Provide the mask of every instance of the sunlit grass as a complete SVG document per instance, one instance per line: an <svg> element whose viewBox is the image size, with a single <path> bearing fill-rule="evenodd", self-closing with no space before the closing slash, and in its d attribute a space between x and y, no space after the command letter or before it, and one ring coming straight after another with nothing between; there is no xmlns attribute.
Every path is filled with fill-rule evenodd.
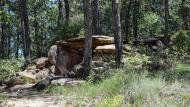
<svg viewBox="0 0 190 107"><path fill-rule="evenodd" d="M48 91L50 93L68 94L66 95L72 94L86 96L90 96L94 97L98 95L109 95L118 94L116 93L121 92L134 77L135 75L133 76L125 75L125 72L120 70L118 70L118 74L117 72L114 76L104 80L102 82L94 84L89 82L85 83L80 86L73 87L63 86L59 86L55 87L55 86L49 88Z"/></svg>
<svg viewBox="0 0 190 107"><path fill-rule="evenodd" d="M82 97L82 96L94 98L96 99L98 95L99 97L98 98L100 102L99 102L97 106L102 107L119 107L123 105L130 107L154 107L187 107L190 103L190 99L189 95L190 89L190 85L186 83L186 80L182 81L178 80L176 77L174 82L166 82L162 74L162 73L157 76L151 79L148 75L147 77L147 72L141 71L143 72L136 71L136 69L132 69L129 67L127 67L119 69L114 69L118 72L115 72L111 77L104 80L98 83L92 83L88 82L83 84L84 85L74 87L62 86L57 86L51 87L47 90L48 92L49 93L66 95L70 96L70 95L78 97ZM177 78L180 75L185 71L189 72L189 67L186 63L185 65L181 64L175 68L176 72L175 74ZM189 76L185 74L187 77Z"/></svg>

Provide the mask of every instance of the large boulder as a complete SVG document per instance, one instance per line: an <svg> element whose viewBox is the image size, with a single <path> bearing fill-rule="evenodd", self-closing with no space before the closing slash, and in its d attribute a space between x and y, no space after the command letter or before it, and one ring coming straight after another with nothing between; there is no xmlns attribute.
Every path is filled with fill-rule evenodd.
<svg viewBox="0 0 190 107"><path fill-rule="evenodd" d="M76 65L75 65L72 70L74 77L77 77L82 78L84 70L84 66L83 63L81 63Z"/></svg>
<svg viewBox="0 0 190 107"><path fill-rule="evenodd" d="M36 79L38 80L41 80L47 78L50 74L50 70L48 69L42 69L44 70L40 70L36 75Z"/></svg>
<svg viewBox="0 0 190 107"><path fill-rule="evenodd" d="M63 46L63 47L67 47L71 49L77 50L79 49L83 49L85 44L84 45L84 40L85 38L83 37L81 38L73 38L66 41L58 41L57 44ZM93 49L97 47L98 46L102 46L112 44L114 44L114 37L107 36L101 35L93 35L92 38L92 47Z"/></svg>
<svg viewBox="0 0 190 107"><path fill-rule="evenodd" d="M79 51L73 50L68 49L59 45L57 47L57 58L55 68L56 69L55 72L56 75L67 75L73 68L73 67L81 62L82 62L83 56L82 58L82 54Z"/></svg>
<svg viewBox="0 0 190 107"><path fill-rule="evenodd" d="M22 90L22 91L26 89L30 89L32 86L32 84L24 84L20 85L16 85L12 87L11 87L7 90L10 92L16 92L16 93ZM13 97L12 94L11 97ZM20 93L19 92L19 94L20 94ZM15 95L15 97L16 97L16 96Z"/></svg>
<svg viewBox="0 0 190 107"><path fill-rule="evenodd" d="M24 71L25 72L18 72L17 75L19 77L26 83L35 83L36 81L36 75L31 73L32 72L28 72Z"/></svg>
<svg viewBox="0 0 190 107"><path fill-rule="evenodd" d="M44 69L47 64L48 66L48 58L44 57L40 57L42 58L39 58L35 60L34 61L35 65L36 63L36 68L42 70Z"/></svg>
<svg viewBox="0 0 190 107"><path fill-rule="evenodd" d="M56 64L57 52L57 45L53 45L53 47L52 45L48 53L48 59L51 64L54 65Z"/></svg>
<svg viewBox="0 0 190 107"><path fill-rule="evenodd" d="M98 46L96 47L94 51L95 51L95 54L115 54L115 44L109 44L111 45ZM123 52L122 50L123 54L128 54L126 53L131 51L131 50L128 46L124 45L123 46Z"/></svg>
<svg viewBox="0 0 190 107"><path fill-rule="evenodd" d="M33 85L32 88L33 89L40 90L38 91L46 89L50 84L48 79L44 79L40 81Z"/></svg>
<svg viewBox="0 0 190 107"><path fill-rule="evenodd" d="M76 65L77 65L82 62L83 58L84 41L84 37L82 38L76 38L70 39L66 41L58 41L57 43L57 47L55 46L51 47L51 48L48 54L49 57L48 57L51 62L55 64L55 74L58 75L65 75L69 74L74 67ZM95 35L92 37L93 45L92 43L92 48L94 49L98 46L102 46L112 44L114 43L114 38L112 37L100 35ZM55 54L55 49L57 49Z"/></svg>
<svg viewBox="0 0 190 107"><path fill-rule="evenodd" d="M36 69L36 65L34 64L29 64L26 68L26 70L32 70Z"/></svg>
<svg viewBox="0 0 190 107"><path fill-rule="evenodd" d="M12 87L16 85L21 85L25 83L21 77L22 76L17 76L19 77L13 77L9 80L6 82L6 87L7 89Z"/></svg>
<svg viewBox="0 0 190 107"><path fill-rule="evenodd" d="M70 71L74 71L74 73L81 75L82 70L78 70L80 66L80 69L82 69L81 65L77 65L81 63L83 59L84 42L85 38L83 37L81 38L74 38L64 41L58 41L55 45L51 47L48 53L48 58L49 62L53 65L55 65L55 74L58 75L64 75L67 77L72 72ZM115 52L114 38L112 37L100 35L93 35L92 38L92 44L93 56L95 56L94 54L100 53L105 54L114 54ZM123 54L125 54L131 51L131 48L126 45L123 45ZM77 70L74 69L77 68ZM54 69L51 70L54 71ZM78 72L75 72L76 71Z"/></svg>

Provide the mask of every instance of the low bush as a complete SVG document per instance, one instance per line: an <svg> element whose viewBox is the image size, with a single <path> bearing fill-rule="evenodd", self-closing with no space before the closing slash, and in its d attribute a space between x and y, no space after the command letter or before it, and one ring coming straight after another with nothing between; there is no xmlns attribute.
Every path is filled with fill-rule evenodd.
<svg viewBox="0 0 190 107"><path fill-rule="evenodd" d="M2 83L5 79L9 79L11 76L15 75L15 73L21 70L21 66L23 63L23 61L21 60L14 59L10 60L1 60L0 63L0 79L1 85Z"/></svg>
<svg viewBox="0 0 190 107"><path fill-rule="evenodd" d="M189 80L190 78L190 65L188 64L183 64L181 63L177 65L175 69L171 70L168 70L162 71L161 75L163 76L166 81L173 82L177 80L184 81L185 80Z"/></svg>
<svg viewBox="0 0 190 107"><path fill-rule="evenodd" d="M187 55L189 52L190 54L190 44L189 40L190 42L190 37L188 36L188 32L184 30L181 30L177 32L177 33L172 36L171 35L171 40L174 44L172 47L173 53L174 51L176 55L177 54L179 58L180 58Z"/></svg>

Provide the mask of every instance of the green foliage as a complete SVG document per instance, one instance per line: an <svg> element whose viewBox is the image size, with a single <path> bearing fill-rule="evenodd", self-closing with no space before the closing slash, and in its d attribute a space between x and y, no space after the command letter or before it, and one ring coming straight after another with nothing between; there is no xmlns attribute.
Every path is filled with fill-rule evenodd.
<svg viewBox="0 0 190 107"><path fill-rule="evenodd" d="M144 13L144 17L143 17L141 21L140 19L140 26L139 24L140 29L140 33L143 37L152 36L156 36L160 34L161 34L162 30L163 26L164 27L162 22L160 21L159 16L159 15L153 12L146 12L148 13Z"/></svg>
<svg viewBox="0 0 190 107"><path fill-rule="evenodd" d="M7 100L9 97L7 95L1 94L0 95L0 101Z"/></svg>
<svg viewBox="0 0 190 107"><path fill-rule="evenodd" d="M0 80L1 82L5 80L6 79L10 78L11 76L15 75L15 73L21 70L22 60L19 60L14 59L10 60L1 60L0 63Z"/></svg>
<svg viewBox="0 0 190 107"><path fill-rule="evenodd" d="M111 76L111 77L101 81L99 83L93 84L88 82L80 86L72 87L64 86L50 87L48 90L49 93L55 93L59 94L70 95L81 98L82 97L86 97L84 96L91 98L91 97L96 98L97 95L98 97L99 101L96 106L103 107L118 107L122 106L133 107L145 107L150 106L150 107L154 106L158 107L173 106L185 107L188 106L189 98L189 84L184 83L178 81L176 77L175 79L177 80L170 82L165 81L165 77L163 73L171 73L163 71L159 76L150 79L146 71L142 70L140 71L142 72L137 72L134 68L127 66L123 67L125 68L115 69L116 73ZM180 72L179 68L188 69L189 69L188 65L179 64L176 70L179 70L175 72Z"/></svg>
<svg viewBox="0 0 190 107"><path fill-rule="evenodd" d="M148 62L149 64L150 60L150 57L144 54L145 55L138 54L136 54L131 56L125 57L123 58L122 61L123 62L129 66L134 66L138 68L143 68L145 64L146 66Z"/></svg>
<svg viewBox="0 0 190 107"><path fill-rule="evenodd" d="M129 76L125 77L127 75L123 75L124 72L122 71L118 71L117 69L118 73L115 73L115 75L102 81L102 82L94 84L90 82L88 82L78 87L68 87L62 86L54 87L50 87L48 90L49 93L67 94L70 95L70 94L75 95L86 96L90 96L94 97L98 95L114 95L121 91L124 87L127 82L127 81L128 80L129 82L131 78L132 77L126 78ZM125 79L126 79L127 79L126 81Z"/></svg>
<svg viewBox="0 0 190 107"><path fill-rule="evenodd" d="M187 31L183 30L181 30L177 32L175 36L174 34L172 38L171 38L173 42L174 40L174 43L178 46L186 45L189 39L188 34L187 36Z"/></svg>
<svg viewBox="0 0 190 107"><path fill-rule="evenodd" d="M81 20L75 20L71 21L71 20L67 22L60 28L57 40L65 40L71 38L78 37L80 33L83 28L83 24Z"/></svg>
<svg viewBox="0 0 190 107"><path fill-rule="evenodd" d="M174 43L173 50L177 52L178 56L182 56L188 54L186 53L190 53L189 49L190 51L189 45L190 47L190 41L189 43L190 39L190 38L187 33L189 32L182 30L179 31L174 35L171 37L171 39Z"/></svg>
<svg viewBox="0 0 190 107"><path fill-rule="evenodd" d="M190 101L190 93L184 93L186 94L182 95L183 99L189 101Z"/></svg>
<svg viewBox="0 0 190 107"><path fill-rule="evenodd" d="M121 106L124 101L124 96L118 95L110 97L108 97L104 98L100 103L98 106L99 107L121 107Z"/></svg>
<svg viewBox="0 0 190 107"><path fill-rule="evenodd" d="M190 69L189 64L178 64L176 68L172 70L167 70L162 72L162 75L166 81L168 81L172 82L178 80L182 81L185 80L189 80L190 78Z"/></svg>

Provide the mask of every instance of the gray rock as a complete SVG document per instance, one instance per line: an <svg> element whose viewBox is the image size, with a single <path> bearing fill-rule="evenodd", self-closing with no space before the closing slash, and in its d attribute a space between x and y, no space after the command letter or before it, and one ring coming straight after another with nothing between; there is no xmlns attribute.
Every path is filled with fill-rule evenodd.
<svg viewBox="0 0 190 107"><path fill-rule="evenodd" d="M55 65L56 64L57 52L57 45L53 45L50 49L48 53L48 59L52 65Z"/></svg>
<svg viewBox="0 0 190 107"><path fill-rule="evenodd" d="M22 71L24 72L19 72L18 71L17 76L21 77L19 78L21 79L26 83L35 83L36 81L36 75L31 72Z"/></svg>
<svg viewBox="0 0 190 107"><path fill-rule="evenodd" d="M27 89L33 86L31 85L33 84L25 84L21 85L16 85L8 89L9 92L17 92L22 90Z"/></svg>
<svg viewBox="0 0 190 107"><path fill-rule="evenodd" d="M49 69L51 73L55 73L55 66L54 65L50 67L49 68Z"/></svg>
<svg viewBox="0 0 190 107"><path fill-rule="evenodd" d="M40 81L31 87L33 88L31 89L35 89L41 91L39 90L43 90L46 89L49 85L50 84L48 79L45 79Z"/></svg>
<svg viewBox="0 0 190 107"><path fill-rule="evenodd" d="M34 61L35 65L36 63L36 68L41 70L44 69L48 62L48 58L44 57L40 57L42 58L39 58L35 60Z"/></svg>
<svg viewBox="0 0 190 107"><path fill-rule="evenodd" d="M41 80L47 78L50 74L50 73L49 69L42 69L44 70L40 70L36 75L36 79L38 80Z"/></svg>
<svg viewBox="0 0 190 107"><path fill-rule="evenodd" d="M76 80L72 78L61 78L63 79L53 80L51 81L51 85L58 85L65 86L63 85L70 86L76 86L80 85L86 81L82 80Z"/></svg>
<svg viewBox="0 0 190 107"><path fill-rule="evenodd" d="M4 88L8 89L16 85L20 85L25 83L24 82L21 78L21 76L17 77L14 77L7 81L6 83L6 87Z"/></svg>
<svg viewBox="0 0 190 107"><path fill-rule="evenodd" d="M51 81L51 85L66 85L67 82L72 81L74 80L71 78L60 78L62 79L53 80Z"/></svg>

